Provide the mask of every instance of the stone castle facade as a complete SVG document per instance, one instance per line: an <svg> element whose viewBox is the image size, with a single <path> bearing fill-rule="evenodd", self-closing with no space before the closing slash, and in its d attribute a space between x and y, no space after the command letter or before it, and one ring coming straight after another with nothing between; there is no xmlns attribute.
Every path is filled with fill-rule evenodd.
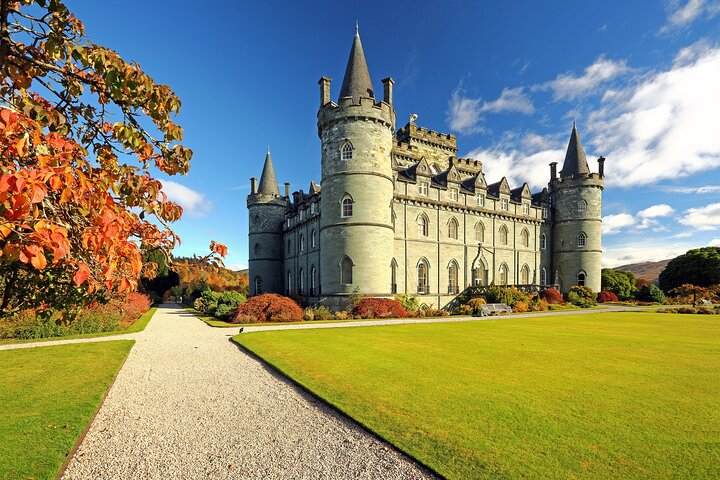
<svg viewBox="0 0 720 480"><path fill-rule="evenodd" d="M468 286L515 285L531 290L552 285L565 292L573 285L586 285L594 291L600 291L601 249L601 204L604 181L604 158L598 159L598 174L590 171L575 124L561 171L557 173L557 162L551 163L548 187L533 194L526 184L512 189L506 179L487 185L480 160L457 157L456 137L419 127L412 121L396 131L392 78L384 78L382 100L376 100L360 38L356 33L337 103L331 100L329 77L320 78L320 104L317 123L321 146L321 183L311 182L308 193L301 190L290 193L289 183L281 196L269 150L259 183L253 177L247 203L249 214L249 260L250 294L273 293L302 296L309 302L344 308L354 291L369 296L390 297L396 294L418 295L425 304L445 307Z"/></svg>

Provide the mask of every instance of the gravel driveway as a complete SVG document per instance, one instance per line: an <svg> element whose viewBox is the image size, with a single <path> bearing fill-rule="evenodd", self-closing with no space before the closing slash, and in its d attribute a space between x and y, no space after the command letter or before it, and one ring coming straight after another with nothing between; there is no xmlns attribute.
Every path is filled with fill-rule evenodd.
<svg viewBox="0 0 720 480"><path fill-rule="evenodd" d="M159 308L145 331L135 335L137 341L83 442L70 462L62 479L133 479L278 478L297 479L434 478L409 459L287 382L229 342L230 331L211 328L182 309L167 305Z"/></svg>

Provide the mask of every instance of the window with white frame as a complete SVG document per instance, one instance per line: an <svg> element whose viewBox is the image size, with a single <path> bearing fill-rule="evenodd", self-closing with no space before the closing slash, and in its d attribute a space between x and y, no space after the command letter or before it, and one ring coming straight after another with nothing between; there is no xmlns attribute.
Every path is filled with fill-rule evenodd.
<svg viewBox="0 0 720 480"><path fill-rule="evenodd" d="M428 236L429 232L429 222L428 218L424 215L420 215L418 218L417 222L418 226L418 232L419 236L426 237Z"/></svg>
<svg viewBox="0 0 720 480"><path fill-rule="evenodd" d="M300 209L299 214L299 220L302 221L304 216L304 212L303 209Z"/></svg>
<svg viewBox="0 0 720 480"><path fill-rule="evenodd" d="M477 204L477 206L483 207L485 204L485 195L483 194L478 194L476 198Z"/></svg>
<svg viewBox="0 0 720 480"><path fill-rule="evenodd" d="M346 194L346 196L342 199L341 206L341 217L346 218L353 216L353 200L351 196Z"/></svg>
<svg viewBox="0 0 720 480"><path fill-rule="evenodd" d="M583 232L582 232L578 235L577 240L577 244L578 248L586 248L587 244L587 235Z"/></svg>
<svg viewBox="0 0 720 480"><path fill-rule="evenodd" d="M315 205L315 203L311 203L310 208L310 212L311 214L315 214L316 203Z"/></svg>
<svg viewBox="0 0 720 480"><path fill-rule="evenodd" d="M542 286L547 285L547 272L545 268L542 268L540 274L540 282Z"/></svg>
<svg viewBox="0 0 720 480"><path fill-rule="evenodd" d="M503 263L500 267L498 273L499 273L498 284L501 285L507 285L508 283L508 267L507 265Z"/></svg>
<svg viewBox="0 0 720 480"><path fill-rule="evenodd" d="M540 239L540 246L541 250L545 250L547 247L547 238L546 234L542 233Z"/></svg>
<svg viewBox="0 0 720 480"><path fill-rule="evenodd" d="M522 206L522 210L523 214L528 215L529 213L529 204L525 203L523 203Z"/></svg>
<svg viewBox="0 0 720 480"><path fill-rule="evenodd" d="M582 272L582 271L577 274L577 285L580 286L585 286L586 282L586 276L585 272Z"/></svg>
<svg viewBox="0 0 720 480"><path fill-rule="evenodd" d="M504 211L508 211L509 209L509 203L508 199L502 198L501 197L500 204L500 209Z"/></svg>
<svg viewBox="0 0 720 480"><path fill-rule="evenodd" d="M542 208L542 217L543 219L547 219L548 217L548 209L546 208Z"/></svg>
<svg viewBox="0 0 720 480"><path fill-rule="evenodd" d="M457 264L453 259L448 267L448 294L459 294L458 271L459 269Z"/></svg>
<svg viewBox="0 0 720 480"><path fill-rule="evenodd" d="M454 188L450 188L449 191L449 197L451 201L456 202L458 201L458 189Z"/></svg>
<svg viewBox="0 0 720 480"><path fill-rule="evenodd" d="M353 155L353 147L351 143L349 142L345 142L342 147L341 152L341 156L342 160L348 160L352 159Z"/></svg>
<svg viewBox="0 0 720 480"><path fill-rule="evenodd" d="M424 196L428 196L428 183L426 182L419 182L418 185L418 191L419 195Z"/></svg>

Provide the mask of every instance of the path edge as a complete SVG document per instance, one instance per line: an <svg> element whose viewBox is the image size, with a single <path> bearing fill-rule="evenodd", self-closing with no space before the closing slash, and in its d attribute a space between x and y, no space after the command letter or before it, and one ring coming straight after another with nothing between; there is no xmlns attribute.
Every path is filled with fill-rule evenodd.
<svg viewBox="0 0 720 480"><path fill-rule="evenodd" d="M332 403L317 395L299 382L287 375L274 365L246 347L234 341L232 338L227 339L241 351L257 361L262 365L269 369L291 385L297 388L331 410L340 417L357 426L374 438L382 443L397 453L407 458L426 471L441 479L448 478L437 471L414 456L398 447L377 433L368 426L349 415Z"/></svg>
<svg viewBox="0 0 720 480"><path fill-rule="evenodd" d="M137 342L136 339L127 339L132 341L133 344L127 355L118 369L110 384L105 391L90 419L73 446L66 458L58 473L54 478L56 480L61 480L65 473L65 472L80 446L83 442L98 414L103 406L108 394L114 385L118 377Z"/></svg>

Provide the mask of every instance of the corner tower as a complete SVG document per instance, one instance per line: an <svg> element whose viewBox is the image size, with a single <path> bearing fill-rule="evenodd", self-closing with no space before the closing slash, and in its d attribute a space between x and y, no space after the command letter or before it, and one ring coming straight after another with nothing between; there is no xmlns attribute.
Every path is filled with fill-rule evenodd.
<svg viewBox="0 0 720 480"><path fill-rule="evenodd" d="M551 163L551 180L549 186L553 211L553 280L558 282L562 291L567 292L573 285L584 285L596 292L601 290L601 226L602 192L604 185L604 157L598 159L599 169L597 174L590 171L576 125L574 123L562 169L558 178L556 174L556 163Z"/></svg>
<svg viewBox="0 0 720 480"><path fill-rule="evenodd" d="M392 105L392 79L385 78L383 100L376 100L360 37L356 30L338 101L333 103L330 94L330 78L324 77L319 80L321 104L318 113L318 132L321 142L321 160L322 182L320 239L322 251L320 263L320 290L325 302L343 308L350 294L357 288L363 295L390 296L394 230L392 222L392 204L394 184L391 162L391 153L396 114Z"/></svg>
<svg viewBox="0 0 720 480"><path fill-rule="evenodd" d="M258 188L255 177L251 179L251 192L247 198L247 204L249 216L249 291L250 295L258 295L264 293L275 293L282 294L283 290L282 260L283 250L282 232L287 200L280 195L269 148L268 150Z"/></svg>

